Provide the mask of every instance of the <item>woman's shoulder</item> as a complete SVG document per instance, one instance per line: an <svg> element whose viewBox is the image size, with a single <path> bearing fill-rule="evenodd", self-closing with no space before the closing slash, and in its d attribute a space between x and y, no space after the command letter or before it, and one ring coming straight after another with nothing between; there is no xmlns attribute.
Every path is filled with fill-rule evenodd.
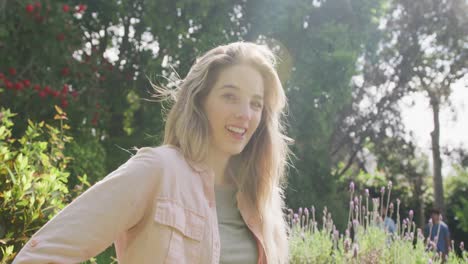
<svg viewBox="0 0 468 264"><path fill-rule="evenodd" d="M186 160L178 148L174 146L170 145L162 145L160 146L147 146L139 148L133 148L138 151L132 158L146 159L154 165L159 165L158 167L162 168L166 168L175 167L176 168L187 164Z"/></svg>
<svg viewBox="0 0 468 264"><path fill-rule="evenodd" d="M178 159L182 158L180 151L177 147L170 145L162 145L158 146L147 146L139 148L135 147L133 149L137 151L135 155L151 155L156 159Z"/></svg>

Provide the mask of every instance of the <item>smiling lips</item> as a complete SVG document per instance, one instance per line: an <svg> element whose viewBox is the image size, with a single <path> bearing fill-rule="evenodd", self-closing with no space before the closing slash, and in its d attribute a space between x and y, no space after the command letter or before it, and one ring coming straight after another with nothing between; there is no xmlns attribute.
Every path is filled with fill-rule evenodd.
<svg viewBox="0 0 468 264"><path fill-rule="evenodd" d="M226 128L234 138L239 139L243 139L245 134L247 130L246 128L243 128L235 126L226 126Z"/></svg>

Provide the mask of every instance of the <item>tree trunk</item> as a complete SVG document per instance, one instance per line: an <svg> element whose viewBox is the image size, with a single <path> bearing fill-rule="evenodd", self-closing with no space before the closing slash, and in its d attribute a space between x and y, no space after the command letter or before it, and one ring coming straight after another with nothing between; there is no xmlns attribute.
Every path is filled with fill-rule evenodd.
<svg viewBox="0 0 468 264"><path fill-rule="evenodd" d="M416 173L415 176L416 177L415 182L414 191L417 202L415 210L416 222L417 226L424 226L425 222L425 217L424 213L425 209L424 207L423 188L422 190L424 178L424 173Z"/></svg>
<svg viewBox="0 0 468 264"><path fill-rule="evenodd" d="M431 133L432 148L433 164L434 187L435 201L435 206L439 208L443 212L445 212L444 198L443 193L443 184L441 168L442 166L442 162L440 154L440 147L439 143L440 135L440 126L439 117L440 103L436 95L430 95L430 102L433 112L434 129Z"/></svg>

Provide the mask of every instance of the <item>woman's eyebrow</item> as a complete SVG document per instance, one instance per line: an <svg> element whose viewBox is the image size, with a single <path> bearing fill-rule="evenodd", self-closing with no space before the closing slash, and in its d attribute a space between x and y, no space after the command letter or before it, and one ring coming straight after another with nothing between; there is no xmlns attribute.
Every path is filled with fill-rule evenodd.
<svg viewBox="0 0 468 264"><path fill-rule="evenodd" d="M221 86L221 89L226 88L230 88L238 90L239 90L241 89L237 86L232 84L223 84L225 85Z"/></svg>
<svg viewBox="0 0 468 264"><path fill-rule="evenodd" d="M232 89L239 90L241 89L237 86L232 84L225 84L219 88L222 89ZM254 98L259 100L263 100L263 96L259 94L254 94L253 96Z"/></svg>

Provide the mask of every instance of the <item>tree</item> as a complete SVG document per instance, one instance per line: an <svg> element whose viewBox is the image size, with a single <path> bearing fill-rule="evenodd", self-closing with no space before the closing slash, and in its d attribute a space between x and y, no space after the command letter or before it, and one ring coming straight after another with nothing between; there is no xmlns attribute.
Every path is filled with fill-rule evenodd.
<svg viewBox="0 0 468 264"><path fill-rule="evenodd" d="M466 50L468 21L466 9L467 5L462 1L455 0L449 1L411 1L401 0L392 2L387 15L382 22L382 38L378 45L370 49L365 53L363 67L363 78L356 83L355 102L353 107L343 114L343 120L347 121L342 133L344 139L337 142L347 142L346 147L358 152L366 138L371 138L376 142L390 136L406 133L400 122L401 118L398 103L404 97L412 94L421 92L427 95L433 111L434 130L431 134L433 159L434 190L436 206L444 209L439 139L440 135L439 112L440 107L448 104L453 84L464 76L468 71ZM370 110L363 113L359 113L366 102L371 103ZM352 163L355 155L350 155L348 164Z"/></svg>

